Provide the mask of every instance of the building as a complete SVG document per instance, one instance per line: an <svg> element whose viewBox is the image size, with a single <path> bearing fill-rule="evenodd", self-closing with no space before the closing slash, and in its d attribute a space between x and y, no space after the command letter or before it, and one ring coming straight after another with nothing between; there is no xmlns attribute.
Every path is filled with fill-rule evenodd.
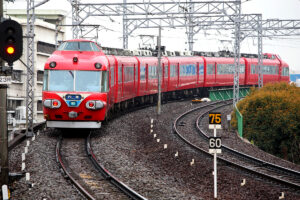
<svg viewBox="0 0 300 200"><path fill-rule="evenodd" d="M66 15L65 11L49 10L37 10L36 13L34 47L35 50L34 59L34 122L36 123L44 121L43 114L42 97L42 93L44 69L44 64L56 47L55 45L57 40L65 40L65 30L62 28L58 30L56 24L65 24ZM19 60L13 63L12 84L8 85L7 96L8 130L10 131L16 129L26 129L26 99L27 69ZM26 29L27 25L27 21L26 10L5 10L6 18L10 17L12 19L19 22L22 26L23 30L23 35L26 35L27 31ZM23 54L20 59L25 63L27 63L27 39L23 37Z"/></svg>

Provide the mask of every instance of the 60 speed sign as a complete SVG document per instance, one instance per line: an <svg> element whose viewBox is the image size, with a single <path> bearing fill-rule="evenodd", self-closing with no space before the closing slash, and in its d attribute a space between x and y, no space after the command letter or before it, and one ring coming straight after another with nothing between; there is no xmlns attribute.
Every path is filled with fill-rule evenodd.
<svg viewBox="0 0 300 200"><path fill-rule="evenodd" d="M222 144L221 143L221 137L209 137L209 149L221 149Z"/></svg>

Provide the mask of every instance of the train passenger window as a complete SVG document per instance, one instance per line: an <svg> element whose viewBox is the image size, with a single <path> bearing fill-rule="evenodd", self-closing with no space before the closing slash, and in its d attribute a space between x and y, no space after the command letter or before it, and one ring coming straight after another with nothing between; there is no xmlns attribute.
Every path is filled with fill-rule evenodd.
<svg viewBox="0 0 300 200"><path fill-rule="evenodd" d="M121 83L122 81L122 66L120 66L122 65L118 66L118 83Z"/></svg>
<svg viewBox="0 0 300 200"><path fill-rule="evenodd" d="M147 67L149 68L149 79L156 79L157 77L156 66L151 66Z"/></svg>
<svg viewBox="0 0 300 200"><path fill-rule="evenodd" d="M253 64L251 64L251 74L256 74L256 70L257 66Z"/></svg>
<svg viewBox="0 0 300 200"><path fill-rule="evenodd" d="M191 67L191 75L196 75L196 65L192 64Z"/></svg>
<svg viewBox="0 0 300 200"><path fill-rule="evenodd" d="M99 53L100 50L98 46L94 43L91 42L91 44L93 51L98 51Z"/></svg>
<svg viewBox="0 0 300 200"><path fill-rule="evenodd" d="M177 66L175 65L171 65L170 68L170 77L176 77L177 75L176 70Z"/></svg>
<svg viewBox="0 0 300 200"><path fill-rule="evenodd" d="M110 83L111 87L114 86L114 67L112 67L110 71Z"/></svg>
<svg viewBox="0 0 300 200"><path fill-rule="evenodd" d="M215 69L214 64L207 64L207 74L215 74Z"/></svg>
<svg viewBox="0 0 300 200"><path fill-rule="evenodd" d="M164 77L168 77L168 65L164 65Z"/></svg>
<svg viewBox="0 0 300 200"><path fill-rule="evenodd" d="M180 65L180 77L186 76L185 75L185 65Z"/></svg>
<svg viewBox="0 0 300 200"><path fill-rule="evenodd" d="M145 80L146 78L146 67L145 66L141 66L140 69L140 80Z"/></svg>
<svg viewBox="0 0 300 200"><path fill-rule="evenodd" d="M240 73L243 74L245 73L245 64L240 64Z"/></svg>
<svg viewBox="0 0 300 200"><path fill-rule="evenodd" d="M205 65L201 64L199 66L199 75L203 75L204 73L204 66Z"/></svg>
<svg viewBox="0 0 300 200"><path fill-rule="evenodd" d="M109 72L105 71L102 71L100 72L102 76L100 79L101 81L101 88L100 92L107 92L108 90L108 80L107 80L108 78L107 73Z"/></svg>
<svg viewBox="0 0 300 200"><path fill-rule="evenodd" d="M48 70L45 70L44 72L44 76L43 81L44 79L43 86L43 90L46 91L48 90Z"/></svg>
<svg viewBox="0 0 300 200"><path fill-rule="evenodd" d="M284 76L289 76L289 68L288 67L284 67L282 70L281 75Z"/></svg>
<svg viewBox="0 0 300 200"><path fill-rule="evenodd" d="M130 66L131 67L125 67L124 70L124 82L132 82L134 79L134 67Z"/></svg>
<svg viewBox="0 0 300 200"><path fill-rule="evenodd" d="M135 69L135 81L138 82L138 66L134 65Z"/></svg>

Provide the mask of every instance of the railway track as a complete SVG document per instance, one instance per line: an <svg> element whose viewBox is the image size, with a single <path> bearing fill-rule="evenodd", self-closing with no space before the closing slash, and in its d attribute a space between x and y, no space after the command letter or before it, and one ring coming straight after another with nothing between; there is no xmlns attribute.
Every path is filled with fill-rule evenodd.
<svg viewBox="0 0 300 200"><path fill-rule="evenodd" d="M299 190L300 188L300 172L293 170L274 164L261 160L228 147L222 144L222 154L218 155L218 159L224 163L232 165L237 168L247 172L267 179L284 185L294 189ZM188 111L179 116L175 121L173 127L175 133L186 143L196 150L205 154L212 156L213 155L208 153L208 137L212 135L206 132L200 122L202 120L207 116L208 112L218 109L227 105L227 103L220 102L215 104L209 104L210 108L205 108L202 106L196 108ZM184 128L187 124L184 119L189 115L193 115L195 120L188 125L193 126L195 131L192 133L187 133L183 134L180 132L184 132ZM189 134L198 134L200 135L196 139ZM194 111L204 110L200 115Z"/></svg>
<svg viewBox="0 0 300 200"><path fill-rule="evenodd" d="M59 137L56 148L56 154L57 162L59 163L67 178L69 178L72 183L80 192L86 198L90 200L99 199L126 199L145 200L146 198L136 192L120 181L115 177L101 164L97 160L95 156L91 147L91 142L90 135L86 138L62 138L62 136Z"/></svg>

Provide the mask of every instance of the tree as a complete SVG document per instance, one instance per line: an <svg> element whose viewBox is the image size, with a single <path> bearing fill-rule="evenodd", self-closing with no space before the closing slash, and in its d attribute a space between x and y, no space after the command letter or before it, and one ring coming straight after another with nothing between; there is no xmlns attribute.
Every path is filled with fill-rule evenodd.
<svg viewBox="0 0 300 200"><path fill-rule="evenodd" d="M236 105L243 116L243 129L244 135L249 141L253 141L259 148L274 155L291 161L300 164L300 88L298 88L294 85L289 85L288 83L282 82L283 83L268 84L260 89L251 89L250 95ZM236 126L236 122L235 115L233 115L232 127Z"/></svg>

